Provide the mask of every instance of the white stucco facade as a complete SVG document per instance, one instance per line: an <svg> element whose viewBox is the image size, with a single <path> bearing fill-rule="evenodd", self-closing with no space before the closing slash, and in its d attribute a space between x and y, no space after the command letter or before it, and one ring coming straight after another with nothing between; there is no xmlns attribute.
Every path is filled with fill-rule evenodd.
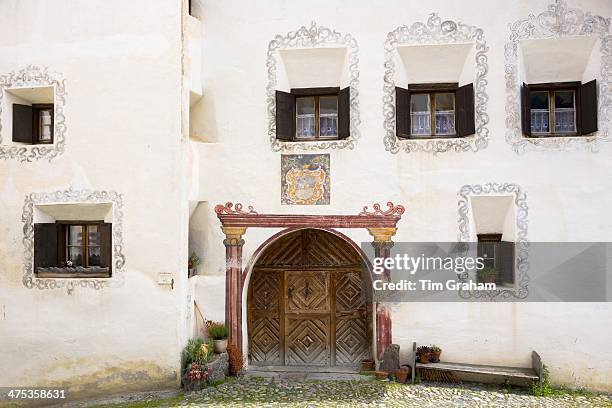
<svg viewBox="0 0 612 408"><path fill-rule="evenodd" d="M186 1L31 1L0 1L0 78L33 66L47 69L63 81L64 143L46 156L28 146L23 154L12 149L10 127L0 122L0 285L0 386L65 386L82 395L176 387L180 382L180 351L193 330L193 300L206 319L223 321L225 310L226 253L214 206L229 201L253 205L258 212L272 214L357 214L366 205L391 201L406 208L393 241L449 242L462 239L459 207L462 187L509 183L519 187L527 206L525 238L530 241L612 241L612 190L612 137L611 76L604 68L612 51L612 4L604 0L569 0L561 6L609 19L596 21L607 30L559 39L527 39L517 55L516 78L508 78L509 61L504 49L511 40L511 23L546 12L552 0L506 2L441 0L435 3L393 0L383 3L268 0L263 4L238 0L193 3L193 17L186 13ZM507 303L486 301L479 303L405 303L392 306L393 342L400 345L402 358L407 359L413 343L441 345L446 359L473 363L529 366L531 350L539 351L554 383L612 392L612 303ZM34 205L87 203L113 207L95 218L121 215L120 248L113 248L122 268L101 287L62 284L57 288L25 284L28 269L27 196ZM537 56L550 48L564 51L564 43L579 56L551 81L598 81L600 93L599 133L587 139L525 147L514 135L513 79L541 81L555 65L555 53ZM476 83L477 135L439 147L387 138L395 121L389 89L412 82ZM313 86L351 86L351 138L341 143L276 143L270 139L274 110L270 91ZM281 205L281 154L330 154L330 205ZM469 214L470 236L497 228L517 240L515 191L500 189L475 200L480 215ZM249 228L244 236L243 266L250 262L256 250L281 228ZM305 34L325 28L338 33L338 40L296 44L286 39L303 26ZM397 43L387 41L404 26L427 22L436 13L430 33L419 40L420 30ZM186 259L193 250L203 258L197 276L187 280ZM448 36L435 25L446 21L469 26L461 37ZM366 229L340 230L357 244L373 240ZM4 96L0 121L6 121L8 105L16 95ZM243 311L244 352L248 352L247 313ZM162 274L170 274L174 284L159 284ZM64 219L73 210L55 207ZM95 199L85 199L91 191L98 192ZM564 25L582 24L568 18ZM498 209L504 216L489 216Z"/></svg>

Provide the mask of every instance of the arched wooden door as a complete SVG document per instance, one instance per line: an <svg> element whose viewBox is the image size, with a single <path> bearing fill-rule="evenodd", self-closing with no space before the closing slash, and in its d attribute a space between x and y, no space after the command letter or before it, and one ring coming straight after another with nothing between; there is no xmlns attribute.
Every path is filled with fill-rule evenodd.
<svg viewBox="0 0 612 408"><path fill-rule="evenodd" d="M357 367L362 359L371 356L371 308L366 295L367 270L362 264L359 256L351 246L340 238L328 232L317 230L300 230L280 238L263 253L254 267L248 294L248 330L250 363L256 365L321 366L342 366Z"/></svg>

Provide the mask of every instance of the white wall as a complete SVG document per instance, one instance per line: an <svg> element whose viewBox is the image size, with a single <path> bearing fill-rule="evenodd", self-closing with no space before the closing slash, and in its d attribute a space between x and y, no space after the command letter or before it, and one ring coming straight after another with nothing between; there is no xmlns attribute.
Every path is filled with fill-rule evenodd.
<svg viewBox="0 0 612 408"><path fill-rule="evenodd" d="M533 13L541 13L548 5L547 1L492 2L486 1L460 2L441 0L432 7L427 2L391 0L382 4L369 1L351 2L350 8L339 2L316 0L307 3L272 0L263 8L257 3L230 0L204 3L202 16L205 34L203 49L204 103L210 104L191 119L202 124L217 143L197 145L200 152L200 200L210 202L207 239L211 239L196 294L206 318L222 319L224 302L219 292L225 271L225 250L219 224L212 210L215 204L231 201L254 205L259 213L357 214L363 205L389 201L406 206L395 241L455 241L458 233L457 191L465 184L484 184L488 182L510 182L519 184L527 194L530 241L611 241L612 218L607 215L612 205L610 189L612 146L604 145L601 153L545 151L516 155L505 140L505 112L504 45L509 39L508 24ZM361 137L354 150L330 150L331 160L331 206L280 206L280 154L271 150L268 138L266 95L267 74L266 57L268 43L278 34L283 35L313 21L342 33L350 33L359 45ZM443 153L435 156L427 153L391 154L383 148L383 44L388 33L400 25L426 21L429 13L436 11L443 20L450 19L483 28L488 47L489 147L477 153ZM406 354L413 341L439 344L447 359L467 362L530 365L530 350L537 350L550 370L553 382L612 391L612 350L607 343L612 334L612 305L606 304L421 304L400 304L393 312L393 338ZM245 235L244 264L248 262L256 248L276 231L250 228ZM593 0L571 0L569 5L609 17L612 13L609 2ZM365 230L342 230L358 243L372 240Z"/></svg>
<svg viewBox="0 0 612 408"><path fill-rule="evenodd" d="M181 143L181 104L184 99L181 87L181 1L141 1L101 0L81 1L7 0L0 3L0 76L33 64L62 74L66 80L66 152L49 162L44 160L21 164L15 160L0 160L0 386L67 386L72 396L177 387L179 379L179 356L184 336L183 320L188 313L186 308L187 206L184 170L186 143ZM22 283L23 266L22 219L24 196L33 193L69 189L114 190L123 195L123 234L126 278L123 286L97 290L78 287L70 294L63 290L27 289ZM174 273L175 289L156 284L159 272ZM3 140L9 142L8 127L2 126Z"/></svg>

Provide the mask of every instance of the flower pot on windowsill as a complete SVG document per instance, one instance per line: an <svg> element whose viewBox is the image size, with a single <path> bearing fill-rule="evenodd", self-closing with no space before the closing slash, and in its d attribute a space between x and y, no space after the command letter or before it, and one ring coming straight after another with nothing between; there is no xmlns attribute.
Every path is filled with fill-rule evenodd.
<svg viewBox="0 0 612 408"><path fill-rule="evenodd" d="M215 339L214 341L213 339L214 351L217 355L218 354L226 352L227 348L227 339Z"/></svg>
<svg viewBox="0 0 612 408"><path fill-rule="evenodd" d="M370 359L365 359L363 360L362 361L362 370L365 371L369 371L373 369L374 367L374 361Z"/></svg>

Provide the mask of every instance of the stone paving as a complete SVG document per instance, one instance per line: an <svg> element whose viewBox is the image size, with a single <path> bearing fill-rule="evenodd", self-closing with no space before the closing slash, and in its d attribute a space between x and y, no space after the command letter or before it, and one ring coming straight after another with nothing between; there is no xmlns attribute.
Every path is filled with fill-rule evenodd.
<svg viewBox="0 0 612 408"><path fill-rule="evenodd" d="M292 407L444 407L612 407L612 395L536 397L532 396L525 389L512 389L509 393L498 387L473 384L454 385L433 383L424 383L416 385L408 385L371 380L365 381L319 381L254 377L250 376L230 380L215 387L209 387L203 390L185 394L184 400L176 405L182 407L236 407L240 406L263 407L287 406Z"/></svg>

